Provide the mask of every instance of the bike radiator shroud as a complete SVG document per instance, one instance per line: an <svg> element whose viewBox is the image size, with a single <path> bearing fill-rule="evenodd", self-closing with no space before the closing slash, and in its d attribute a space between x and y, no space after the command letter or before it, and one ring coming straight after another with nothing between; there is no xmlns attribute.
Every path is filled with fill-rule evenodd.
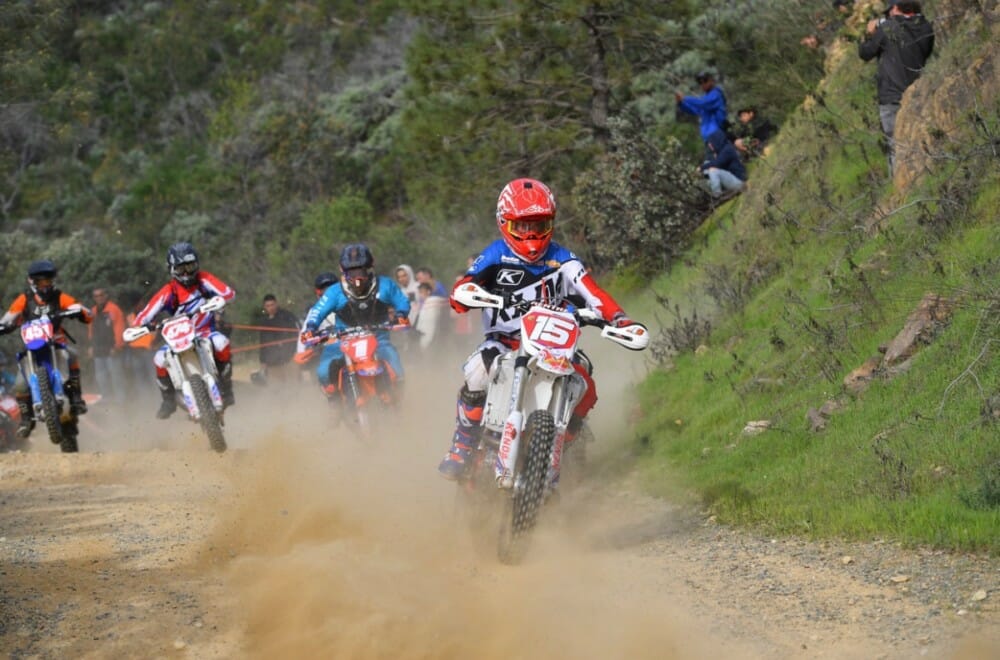
<svg viewBox="0 0 1000 660"><path fill-rule="evenodd" d="M567 377L554 374L537 367L533 357L529 363L528 382L524 384L524 399L522 409L527 411L539 409L549 409L553 396L553 388L557 381L561 380L565 389L561 410L551 410L557 427L565 429L573 410L586 391L586 382L577 372ZM502 432L510 410L514 373L514 362L517 357L517 352L513 351L498 358L495 362L490 379L484 411L483 425L487 430L498 434Z"/></svg>

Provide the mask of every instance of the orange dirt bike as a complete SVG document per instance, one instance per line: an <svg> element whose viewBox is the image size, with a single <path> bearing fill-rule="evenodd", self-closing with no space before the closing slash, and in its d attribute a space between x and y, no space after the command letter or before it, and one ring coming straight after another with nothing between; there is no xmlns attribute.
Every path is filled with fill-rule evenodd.
<svg viewBox="0 0 1000 660"><path fill-rule="evenodd" d="M513 305L520 313L520 347L496 358L490 371L479 444L473 457L473 466L458 486L468 492L460 493L461 502L473 502L472 521L477 527L485 520L499 515L498 557L505 563L516 563L523 558L530 531L534 528L539 511L559 472L566 429L574 409L586 392L587 384L573 365L586 358L577 350L582 326L601 327L601 337L635 351L646 349L650 340L646 326L636 323L620 328L607 323L594 312L585 308L524 301ZM453 298L467 307L504 309L512 306L501 296L491 294L472 282L455 289Z"/></svg>
<svg viewBox="0 0 1000 660"><path fill-rule="evenodd" d="M208 439L212 449L220 453L226 451L227 447L223 432L224 419L223 414L224 405L218 383L219 376L214 357L212 343L209 338L198 335L193 317L200 313L211 313L219 311L225 306L225 300L217 295L205 302L195 312L178 314L151 327L147 326L128 328L123 332L123 339L130 343L156 330L160 332L167 346L165 366L172 381L180 404L188 413L190 419L198 422Z"/></svg>
<svg viewBox="0 0 1000 660"><path fill-rule="evenodd" d="M25 350L17 354L19 368L31 394L31 402L35 421L45 425L50 439L55 444L65 453L74 453L78 451L78 417L71 407L65 390L68 370L66 351L60 350L56 342L54 319L77 318L82 312L82 306L75 304L64 310L42 315L38 318L25 321L20 327L20 334ZM0 328L0 335L13 330L9 325Z"/></svg>
<svg viewBox="0 0 1000 660"><path fill-rule="evenodd" d="M313 351L325 344L339 344L344 360L344 365L337 375L337 389L341 397L346 420L364 437L371 437L373 433L373 418L377 416L376 410L386 411L395 407L399 394L396 388L397 376L389 363L377 355L379 331L407 331L412 328L409 324L394 324L388 323L349 327L340 330L330 327L318 331L304 343L308 350L296 356L296 362L307 363Z"/></svg>

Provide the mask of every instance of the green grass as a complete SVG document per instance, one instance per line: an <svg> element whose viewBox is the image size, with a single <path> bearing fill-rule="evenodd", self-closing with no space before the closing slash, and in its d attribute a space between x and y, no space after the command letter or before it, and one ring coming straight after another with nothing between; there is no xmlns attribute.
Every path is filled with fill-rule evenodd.
<svg viewBox="0 0 1000 660"><path fill-rule="evenodd" d="M723 522L757 526L771 533L860 539L891 538L907 544L1000 554L1000 425L988 420L986 401L1000 393L1000 224L1000 169L985 149L977 156L975 141L985 139L969 126L957 142L961 157L934 163L931 171L901 195L883 175L885 163L870 127L871 89L858 83L859 63L845 60L822 89L824 103L801 112L784 126L768 162L753 165L751 191L700 227L684 262L654 282L652 289L689 310L713 314L713 331L704 353L676 355L663 370L654 371L638 390L643 416L637 425L644 485L657 494L692 493ZM842 378L893 339L927 292L946 296L954 306L950 320L914 355L907 370L853 395L845 391ZM831 400L839 403L823 431L812 432L805 413ZM720 278L750 291L738 306L718 298ZM757 436L742 433L751 420L769 420L772 427ZM653 314L657 306L651 294L639 298L637 309Z"/></svg>

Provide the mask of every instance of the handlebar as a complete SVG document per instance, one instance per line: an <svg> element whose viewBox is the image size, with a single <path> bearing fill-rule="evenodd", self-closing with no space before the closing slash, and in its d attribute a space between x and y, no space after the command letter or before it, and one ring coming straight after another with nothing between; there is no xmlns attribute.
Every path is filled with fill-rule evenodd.
<svg viewBox="0 0 1000 660"><path fill-rule="evenodd" d="M572 313L577 322L582 326L592 326L601 328L601 336L632 350L643 350L649 345L649 330L641 323L634 323L621 327L606 321L597 313L587 308L578 308L570 304L553 304L540 301L511 300L510 295L506 293L499 295L491 293L474 283L468 282L458 287L453 291L452 296L456 302L467 307L474 308L516 309L526 311L535 306L555 311Z"/></svg>
<svg viewBox="0 0 1000 660"><path fill-rule="evenodd" d="M313 346L333 338L340 340L344 338L368 332L385 331L409 331L414 328L408 323L402 323L386 322L379 324L372 324L353 326L338 330L334 328L326 328L312 332L310 337L302 339L303 346Z"/></svg>
<svg viewBox="0 0 1000 660"><path fill-rule="evenodd" d="M59 310L51 313L44 314L38 318L47 317L50 319L61 319L74 318L81 319L86 310L81 304L75 304L63 310ZM13 332L20 324L14 324L0 323L0 335L4 335Z"/></svg>
<svg viewBox="0 0 1000 660"><path fill-rule="evenodd" d="M129 343L158 330L161 326L172 318L176 318L176 314L172 317L163 319L145 325L126 328L123 333L123 341ZM200 305L195 311L185 313L185 315L191 317L199 313L210 313L218 311L224 308L226 304L226 300L220 296L215 296Z"/></svg>

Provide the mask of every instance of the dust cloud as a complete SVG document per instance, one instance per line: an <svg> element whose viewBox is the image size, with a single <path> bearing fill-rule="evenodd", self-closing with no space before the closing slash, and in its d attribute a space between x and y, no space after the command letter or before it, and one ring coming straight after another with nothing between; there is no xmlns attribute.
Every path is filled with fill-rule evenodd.
<svg viewBox="0 0 1000 660"><path fill-rule="evenodd" d="M326 405L318 391L308 387L287 391L280 406L253 403L236 409L243 427L256 429L234 441L253 448L222 463L234 488L205 552L205 569L222 572L231 609L244 621L242 653L255 657L431 658L663 658L717 657L721 645L702 642L706 633L673 606L670 592L595 544L588 536L604 537L609 520L587 501L569 494L544 519L527 560L521 566L507 567L496 561L493 538L475 538L457 512L456 487L437 476L435 467L450 440L460 358L409 367L404 405L397 418L370 443L351 436L344 426L331 426ZM614 360L596 359L601 399L594 416L596 429L620 427L626 383L634 379L633 371L607 366L626 362L619 353Z"/></svg>

